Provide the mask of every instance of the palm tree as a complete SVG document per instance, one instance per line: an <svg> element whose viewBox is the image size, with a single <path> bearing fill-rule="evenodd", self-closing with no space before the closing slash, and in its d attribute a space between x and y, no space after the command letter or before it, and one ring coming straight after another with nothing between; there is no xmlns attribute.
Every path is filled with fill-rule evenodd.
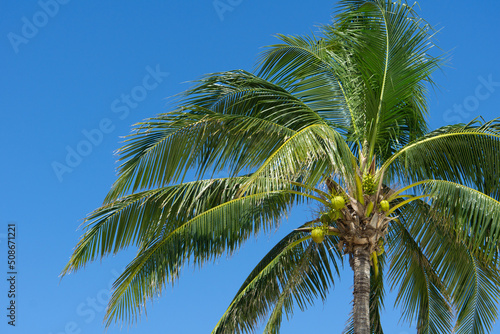
<svg viewBox="0 0 500 334"><path fill-rule="evenodd" d="M404 320L416 320L419 333L487 333L496 319L499 296L498 247L500 227L500 121L450 125L429 132L425 118L427 112L426 95L432 72L441 66L443 56L431 56L433 30L405 3L380 0L342 0L333 23L322 27L319 36L296 37L279 35L281 43L270 47L261 56L256 74L238 70L206 75L184 94L175 110L141 122L121 149L119 176L102 205L87 218L86 229L62 275L79 269L89 262L135 244L139 251L116 282L106 315L108 325L114 321L133 321L143 311L145 302L161 292L165 285L176 281L184 264L200 265L236 250L244 241L260 232L277 228L291 208L304 203L316 207L317 218L291 230L252 270L212 333L252 332L261 321L267 319L265 333L278 333L283 316L291 314L296 305L302 310L318 299L325 300L346 255L354 274L353 311L347 333L382 333L380 318L385 283L397 289ZM196 180L184 182L187 171L196 170ZM230 173L226 178L205 178L221 171Z"/></svg>

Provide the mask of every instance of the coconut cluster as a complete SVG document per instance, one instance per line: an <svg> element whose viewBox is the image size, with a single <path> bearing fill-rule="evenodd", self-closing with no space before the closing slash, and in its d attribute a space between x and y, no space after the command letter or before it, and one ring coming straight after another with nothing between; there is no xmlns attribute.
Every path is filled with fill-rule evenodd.
<svg viewBox="0 0 500 334"><path fill-rule="evenodd" d="M363 193L368 195L372 195L375 193L376 189L376 183L375 176L370 173L365 173L363 177L362 187L363 191Z"/></svg>
<svg viewBox="0 0 500 334"><path fill-rule="evenodd" d="M384 235L389 219L384 212L390 211L390 205L383 195L375 196L376 190L376 182L374 177L370 174L366 174L363 180L361 198L352 197L352 203L349 194L344 193L340 194L338 192L329 198L330 208L327 212L322 213L319 218L322 225L309 229L313 241L319 244L323 242L326 235L338 235L340 238L338 246L346 253L350 253L358 245L366 244L371 251L380 252L379 238Z"/></svg>

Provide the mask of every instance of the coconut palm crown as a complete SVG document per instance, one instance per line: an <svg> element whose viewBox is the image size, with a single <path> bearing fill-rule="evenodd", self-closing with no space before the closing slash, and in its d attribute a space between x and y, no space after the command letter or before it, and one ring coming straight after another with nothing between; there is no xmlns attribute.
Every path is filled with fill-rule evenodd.
<svg viewBox="0 0 500 334"><path fill-rule="evenodd" d="M105 318L108 325L115 321L134 321L144 310L145 302L162 292L164 287L176 281L184 264L203 265L237 249L246 240L263 231L273 231L292 208L303 203L316 207L318 217L297 227L280 226L290 231L253 269L214 328L213 333L249 333L265 322L265 333L279 333L283 316L289 317L297 306L302 311L317 300L325 300L346 258L354 272L353 309L346 333L383 333L380 318L386 284L395 289L404 320L415 322L419 333L489 333L496 318L499 297L500 181L500 122L476 120L468 124L449 125L430 132L427 126L427 88L432 85L431 74L443 63L443 56L434 56L433 31L406 3L377 0L342 0L332 24L323 26L317 36L278 36L280 43L267 48L261 55L255 73L239 70L205 75L184 93L174 110L139 123L120 149L119 175L102 206L88 216L85 231L62 275L83 268L87 263L134 245L138 253L115 283ZM196 170L195 181L184 182L187 171ZM228 171L229 178L210 178L219 171Z"/></svg>

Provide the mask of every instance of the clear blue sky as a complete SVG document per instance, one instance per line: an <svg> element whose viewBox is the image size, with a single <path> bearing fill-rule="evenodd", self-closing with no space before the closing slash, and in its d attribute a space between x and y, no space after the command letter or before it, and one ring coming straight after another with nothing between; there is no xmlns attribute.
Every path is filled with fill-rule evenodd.
<svg viewBox="0 0 500 334"><path fill-rule="evenodd" d="M60 283L58 277L81 233L77 228L88 213L99 206L115 178L116 158L113 153L120 145L120 137L129 133L131 125L143 119L168 110L167 98L189 87L185 82L197 78L206 73L234 69L252 69L260 47L274 43L274 33L305 34L316 30L316 25L329 22L335 3L329 0L307 1L219 0L219 13L212 1L122 1L33 0L27 1L1 1L0 6L0 72L1 148L3 156L0 168L2 194L0 202L0 276L7 277L6 232L9 221L17 223L18 271L17 325L15 329L6 324L7 283L5 278L0 279L0 332L53 334L68 333L103 333L102 320L110 282L133 256L133 249L90 265L84 270L66 277ZM430 94L430 124L432 128L456 122L466 122L480 115L487 119L500 116L500 80L498 15L500 3L496 1L440 1L422 0L419 11L422 17L441 30L437 37L441 49L451 52L451 64L434 77L440 89ZM301 209L295 211L276 233L249 242L229 260L224 258L199 270L186 267L179 283L148 306L148 316L124 333L209 333L219 319L246 275L279 237L312 215L310 211ZM303 313L297 310L292 320L283 324L282 333L305 333L313 328L318 333L341 333L350 311L352 273L347 266L325 305L320 303ZM394 294L389 294L383 319L387 333L416 333L414 327L399 323L399 312L392 309ZM120 326L114 326L107 333L120 333Z"/></svg>

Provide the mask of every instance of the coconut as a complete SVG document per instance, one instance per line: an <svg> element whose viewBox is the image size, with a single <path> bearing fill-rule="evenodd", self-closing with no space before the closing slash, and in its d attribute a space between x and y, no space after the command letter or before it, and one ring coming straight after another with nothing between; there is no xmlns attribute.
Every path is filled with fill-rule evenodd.
<svg viewBox="0 0 500 334"><path fill-rule="evenodd" d="M329 213L329 218L333 221L337 220L337 219L341 218L341 212L337 210L331 210Z"/></svg>
<svg viewBox="0 0 500 334"><path fill-rule="evenodd" d="M388 211L390 207L389 202L386 200L382 200L380 203L380 207L382 211Z"/></svg>
<svg viewBox="0 0 500 334"><path fill-rule="evenodd" d="M343 197L341 196L336 196L334 197L333 197L331 202L332 202L333 207L335 210L339 210L345 207L345 201Z"/></svg>
<svg viewBox="0 0 500 334"><path fill-rule="evenodd" d="M325 236L325 232L323 229L319 228L316 228L311 231L311 234L313 241L319 244L320 243L324 240Z"/></svg>

